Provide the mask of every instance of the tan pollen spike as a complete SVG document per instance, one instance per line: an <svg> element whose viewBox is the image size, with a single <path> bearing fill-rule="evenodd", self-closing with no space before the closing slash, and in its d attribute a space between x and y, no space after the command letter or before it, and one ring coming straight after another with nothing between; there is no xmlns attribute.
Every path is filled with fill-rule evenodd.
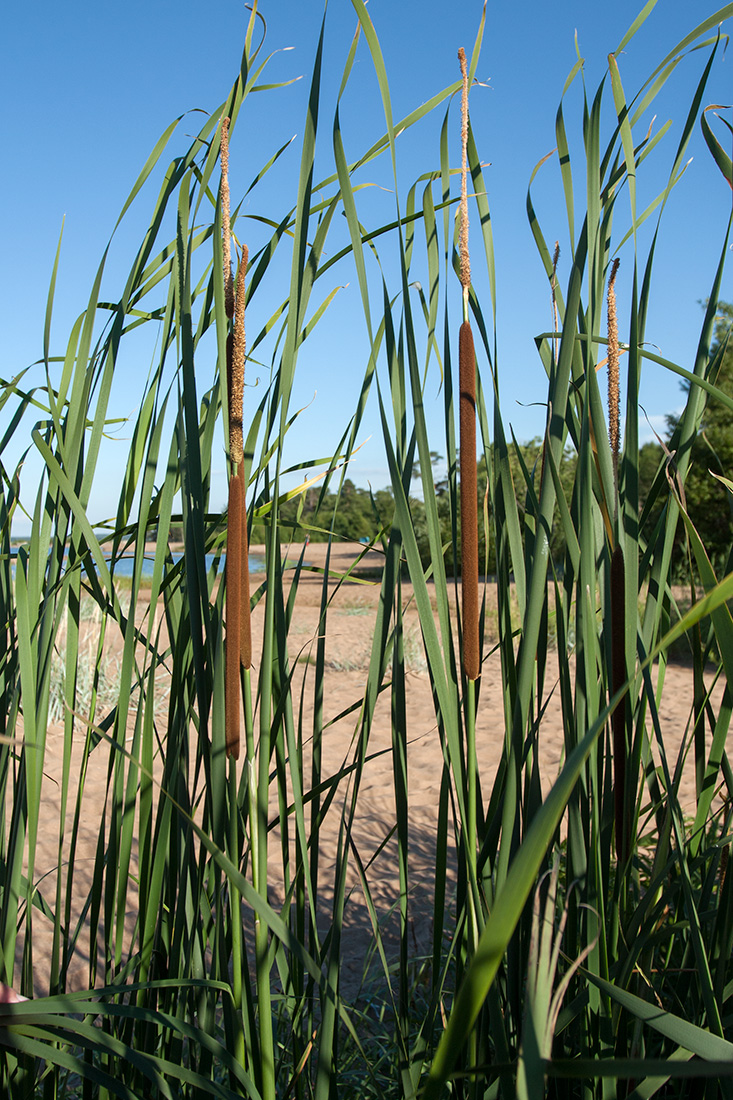
<svg viewBox="0 0 733 1100"><path fill-rule="evenodd" d="M618 485L618 460L620 445L620 416L619 399L620 395L618 327L615 288L615 281L620 261L617 257L613 262L608 284L607 299L608 353L608 394L609 440L613 460L614 482L617 491Z"/></svg>
<svg viewBox="0 0 733 1100"><path fill-rule="evenodd" d="M231 227L230 194L228 174L229 168L229 129L230 121L229 117L225 117L222 122L221 142L220 147L221 179L222 240L224 285L225 295L225 310L230 321L234 315L234 285L232 273L231 252Z"/></svg>
<svg viewBox="0 0 733 1100"><path fill-rule="evenodd" d="M241 579L240 598L241 603L240 622L240 663L245 670L251 667L252 650L251 635L250 594L248 558L247 516L246 512L243 441L243 400L246 346L245 329L245 280L248 261L248 249L244 244L237 275L235 317L232 360L232 386L238 402L236 410L239 415L238 424L230 426L230 444L237 466L237 477L241 484L242 507L241 517L240 574ZM231 442L233 426L235 430L236 440L236 450Z"/></svg>
<svg viewBox="0 0 733 1100"><path fill-rule="evenodd" d="M245 335L245 279L248 261L248 249L243 246L235 287L232 275L230 194L228 177L229 155L229 118L222 121L220 157L221 166L222 250L226 316L234 322L233 331L228 334L226 344L227 402L230 472L228 489L226 583L225 690L225 734L227 755L239 759L241 742L241 665L249 669L251 662L251 637L244 469L243 458L243 397L246 348Z"/></svg>

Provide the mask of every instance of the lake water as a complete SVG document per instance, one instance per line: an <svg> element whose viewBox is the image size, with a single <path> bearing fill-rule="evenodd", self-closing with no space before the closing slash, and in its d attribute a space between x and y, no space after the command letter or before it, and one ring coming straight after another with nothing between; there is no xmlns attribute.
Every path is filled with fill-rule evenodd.
<svg viewBox="0 0 733 1100"><path fill-rule="evenodd" d="M135 558L129 555L118 559L115 564L114 574L118 577L131 577ZM255 573L264 571L264 559L257 556L249 555L249 573ZM154 555L146 555L143 560L142 577L152 577L154 561ZM216 560L216 555L206 554L205 559L207 572L213 566ZM227 554L221 554L218 559L217 574L223 572ZM182 553L172 553L174 564L182 559Z"/></svg>

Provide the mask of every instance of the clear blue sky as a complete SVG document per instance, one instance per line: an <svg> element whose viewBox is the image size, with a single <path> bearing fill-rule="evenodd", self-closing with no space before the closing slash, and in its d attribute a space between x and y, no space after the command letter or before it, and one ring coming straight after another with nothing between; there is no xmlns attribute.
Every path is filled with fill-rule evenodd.
<svg viewBox="0 0 733 1100"><path fill-rule="evenodd" d="M75 0L60 4L42 0L34 5L13 5L4 12L0 84L6 154L0 184L2 377L8 378L40 356L47 284L63 217L65 225L52 343L54 351L64 350L70 324L85 305L89 287L123 201L154 142L173 118L194 107L212 112L225 97L238 68L247 13L241 0L130 0L124 5ZM586 84L593 91L618 43L641 7L641 0L621 0L613 5L574 0L509 4L489 0L484 44L471 101L472 123L486 172L496 245L499 356L503 413L521 440L540 433L545 414L527 403L544 397L544 376L532 339L551 324L547 287L526 219L525 197L532 168L554 145L554 118L565 78L575 62L575 31L586 63ZM701 316L698 300L707 296L730 207L731 195L697 131L688 154L694 158L665 215L648 336L668 358L691 368ZM434 0L369 0L369 10L381 41L398 118L458 78L456 48L474 44L482 0L460 0L449 7ZM268 26L267 50L280 50L269 67L271 81L304 78L268 98L261 118L252 111L235 132L231 178L235 194L279 145L302 129L313 57L323 11L321 0L260 0ZM361 358L351 380L342 367L344 338L360 352L363 327L353 271L333 280L349 281L323 325L317 352L304 357L295 406L315 398L293 439L302 456L326 452L351 412L364 363ZM620 61L626 93L633 93L655 65L691 28L719 7L703 0L661 0ZM675 128L649 162L639 206L665 183L681 125L705 59L701 51L685 60L655 106L658 126L671 117ZM351 156L366 148L384 129L381 105L367 49L362 47L341 118ZM335 96L356 21L350 0L329 0L322 115L327 156ZM409 180L436 166L441 113L400 145L402 180ZM113 249L104 286L117 297L154 192L145 193ZM548 240L563 235L565 221L555 160L545 167L532 188ZM362 435L375 434L354 460L350 475L359 484L381 488L388 480L374 411ZM642 401L656 428L681 403L677 378L650 370ZM293 205L299 153L296 141L266 197L275 213ZM114 469L120 465L125 432L103 455L110 472L91 503L94 520L115 511ZM720 53L704 102L733 102L730 62ZM134 414L136 384L146 374L150 358L137 364L132 356L118 398L119 413ZM581 125L580 84L566 103L566 122L576 147ZM617 282L622 303L632 258L627 248ZM437 423L441 410L436 381L428 395ZM200 114L178 128L181 135L198 130ZM733 300L733 283L727 274L722 297ZM183 136L175 139L169 155L187 146ZM247 316L250 332L260 325Z"/></svg>

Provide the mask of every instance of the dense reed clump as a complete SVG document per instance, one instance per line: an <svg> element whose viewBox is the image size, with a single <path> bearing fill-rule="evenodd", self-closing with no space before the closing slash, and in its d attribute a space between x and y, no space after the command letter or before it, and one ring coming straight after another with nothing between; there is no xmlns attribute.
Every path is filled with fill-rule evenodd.
<svg viewBox="0 0 733 1100"><path fill-rule="evenodd" d="M394 118L380 43L362 0L352 0L360 30L346 59L337 106L323 142L323 30L315 57L297 173L280 148L253 177L246 203L231 203L229 125L262 125L268 95L255 2L233 86L164 172L161 141L132 192L160 169L162 185L119 300L98 298L102 270L64 348L50 346L51 291L43 372L0 384L9 419L1 445L26 433L44 472L32 505L20 502L27 467L2 455L0 528L0 1092L12 1100L43 1097L290 1100L502 1097L604 1100L614 1096L733 1097L733 877L726 872L733 817L733 783L726 750L731 720L733 576L718 578L683 507L689 452L709 399L733 411L733 399L714 384L719 364L711 344L731 225L723 233L692 370L659 356L650 324L655 248L720 47L711 15L661 61L633 100L625 94L619 67L654 5L648 5L609 59L607 76L568 121L581 62L568 80L557 116L556 145L567 210L562 276L535 211L532 176L526 208L553 301L552 330L535 337L548 415L533 466L503 420L489 192L468 116L468 90L479 62L484 21L457 80L401 120ZM318 413L292 411L300 356L354 274L363 304L366 347L356 401L334 454L321 454ZM153 366L139 400L116 513L102 530L87 519L121 351L130 330L149 334ZM356 548L345 570L334 567L346 478L371 397L379 406L392 506L371 546ZM640 507L639 389L642 366L651 362L690 383L673 442L677 481L662 462ZM637 214L634 188L667 148L642 118L687 55L700 69L691 109L672 144L663 201ZM385 133L350 163L339 111L361 48L367 47L384 101ZM402 207L397 135L429 124L438 104L447 115ZM322 558L290 543L310 531L302 510L284 511L305 492L336 499ZM664 716L672 644L690 640L689 712L676 730ZM684 607L670 563L680 523L706 595ZM357 667L337 668L332 646L348 645L366 592L367 648ZM495 556L496 583L478 586L478 479L486 486L483 533ZM362 177L382 156L395 180L378 218ZM461 90L461 195L451 194L450 105ZM632 265L628 310L618 322L614 263L603 308L609 255ZM279 170L297 179L291 208L274 211L266 173ZM318 455L285 452L294 417L309 416ZM249 594L247 514L262 533L260 581ZM458 205L462 318L454 383L456 235L451 208ZM243 402L245 358L270 377L256 406ZM659 219L648 255L624 243L652 216ZM618 323L626 333L624 434L620 430ZM26 506L32 518L28 544L11 548L10 527ZM425 411L431 386L444 402L443 429L429 430ZM113 703L100 689L110 649L120 663ZM227 508L212 489L222 449L227 448ZM598 378L608 325L609 417ZM731 164L707 128L702 130L728 186ZM432 452L446 456L446 486L433 485ZM468 253L469 171L474 239L472 276ZM460 615L452 567L463 561ZM244 711L244 766L236 765Z"/></svg>

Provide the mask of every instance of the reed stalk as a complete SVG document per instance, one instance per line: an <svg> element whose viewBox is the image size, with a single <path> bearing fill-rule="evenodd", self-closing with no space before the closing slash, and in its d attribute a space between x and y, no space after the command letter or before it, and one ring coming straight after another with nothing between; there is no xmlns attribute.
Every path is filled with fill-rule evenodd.
<svg viewBox="0 0 733 1100"><path fill-rule="evenodd" d="M243 513L243 486L241 474L230 474L229 484L227 519L228 526L226 572L227 599L226 630L226 677L225 688L226 710L226 750L228 755L238 759L240 751L241 700L240 687L240 668L242 589L242 570L241 566Z"/></svg>
<svg viewBox="0 0 733 1100"><path fill-rule="evenodd" d="M222 122L221 165L222 245L225 292L225 312L235 322L227 340L228 423L230 475L229 479L226 581L227 594L226 679L226 738L227 754L238 760L240 752L241 700L240 669L250 669L252 656L247 525L245 496L243 432L243 399L246 351L245 318L246 289L245 282L248 260L248 247L243 244L234 287L231 259L230 191L228 175L229 153L229 118Z"/></svg>
<svg viewBox="0 0 733 1100"><path fill-rule="evenodd" d="M468 72L465 51L462 47L458 54L462 77L461 120L461 188L460 215L460 279L462 287L463 319L459 333L459 382L461 545L463 664L466 678L474 682L480 675L478 554L479 553L476 430L476 362L473 335L469 318L469 297L471 282L471 273L468 240L469 227L467 182L468 106Z"/></svg>
<svg viewBox="0 0 733 1100"><path fill-rule="evenodd" d="M615 544L612 549L610 574L611 692L614 696L623 687L627 679L626 656L626 589L624 555L619 526L619 497L618 474L620 439L620 396L618 328L615 285L620 260L615 258L612 265L607 292L608 380L608 430L613 472ZM614 802L616 849L620 867L625 867L629 851L630 824L627 813L627 760L628 756L626 702L622 697L614 708L611 718L614 772Z"/></svg>
<svg viewBox="0 0 733 1100"><path fill-rule="evenodd" d="M478 493L476 437L476 361L472 330L469 318L469 296L471 284L469 244L468 191L467 187L469 118L468 113L469 78L465 51L462 46L458 52L462 83L461 106L461 190L459 247L462 294L462 322L459 332L459 407L462 619L462 656L465 690L464 710L466 737L466 817L464 827L465 854L468 872L467 892L466 958L470 960L477 948L480 922L474 887L476 882L478 841L477 828L477 808L478 786L476 747L476 683L481 671L479 628L478 535ZM478 1061L478 1037L475 1032L468 1037L468 1062L472 1065ZM478 1079L472 1078L472 1095L477 1095Z"/></svg>
<svg viewBox="0 0 733 1100"><path fill-rule="evenodd" d="M624 867L628 854L627 795L626 791L628 746L627 741L626 700L622 697L614 708L611 718L613 741L615 823L616 848L619 864ZM612 552L610 578L611 611L612 667L611 691L613 695L623 688L627 680L626 661L625 566L622 546L618 541Z"/></svg>
<svg viewBox="0 0 733 1100"><path fill-rule="evenodd" d="M243 398L245 354L245 276L249 252L244 246L237 273L236 293L232 285L230 203L228 174L229 152L229 119L225 118L222 124L221 161L222 250L223 254L226 314L235 323L227 342L228 423L230 473L229 478L226 575L227 602L226 627L226 747L228 755L238 759L240 752L241 699L240 670L245 640L247 660L251 660L251 643L249 635L249 609L248 572L246 562L246 534L245 489L243 473Z"/></svg>

